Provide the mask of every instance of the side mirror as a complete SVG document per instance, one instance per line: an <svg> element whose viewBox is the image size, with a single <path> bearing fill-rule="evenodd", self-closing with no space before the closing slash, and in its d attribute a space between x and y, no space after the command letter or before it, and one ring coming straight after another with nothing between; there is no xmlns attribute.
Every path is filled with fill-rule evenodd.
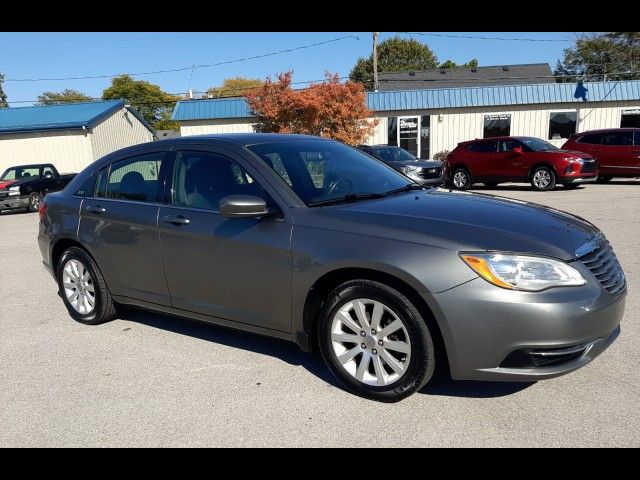
<svg viewBox="0 0 640 480"><path fill-rule="evenodd" d="M45 179L49 179L53 178L53 174L49 172L45 173L44 177Z"/></svg>
<svg viewBox="0 0 640 480"><path fill-rule="evenodd" d="M513 153L518 154L522 154L523 152L523 148L521 146L517 146L512 149L512 151Z"/></svg>
<svg viewBox="0 0 640 480"><path fill-rule="evenodd" d="M221 214L228 218L240 218L263 217L270 213L265 200L259 197L250 195L231 195L222 198L219 203L219 209Z"/></svg>

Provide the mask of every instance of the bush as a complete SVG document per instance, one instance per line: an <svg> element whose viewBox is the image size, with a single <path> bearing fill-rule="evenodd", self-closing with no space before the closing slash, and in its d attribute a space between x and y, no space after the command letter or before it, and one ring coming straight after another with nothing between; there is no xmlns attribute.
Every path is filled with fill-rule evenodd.
<svg viewBox="0 0 640 480"><path fill-rule="evenodd" d="M445 161L450 152L450 150L444 150L435 154L433 157L434 160Z"/></svg>

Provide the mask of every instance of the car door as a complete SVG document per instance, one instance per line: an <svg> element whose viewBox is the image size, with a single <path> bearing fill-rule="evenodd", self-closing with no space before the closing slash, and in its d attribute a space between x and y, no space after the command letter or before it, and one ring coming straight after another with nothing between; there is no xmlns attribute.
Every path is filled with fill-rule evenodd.
<svg viewBox="0 0 640 480"><path fill-rule="evenodd" d="M636 130L634 133L634 145L632 149L632 163L635 174L640 174L640 130Z"/></svg>
<svg viewBox="0 0 640 480"><path fill-rule="evenodd" d="M613 174L629 174L634 173L633 144L633 132L629 130L607 132L603 133L601 150L598 156L599 163L602 169Z"/></svg>
<svg viewBox="0 0 640 480"><path fill-rule="evenodd" d="M225 149L198 147L176 151L169 205L164 205L159 211L159 227L165 271L173 307L219 318L285 332L291 332L291 279L292 257L290 249L291 223L284 215L285 209L274 201L276 194L251 165L235 153ZM254 195L264 198L275 213L271 218L226 218L219 213L219 202L222 197L235 194Z"/></svg>
<svg viewBox="0 0 640 480"><path fill-rule="evenodd" d="M80 242L87 247L99 266L113 295L131 298L162 305L170 306L170 298L165 278L157 224L157 220L164 180L168 152L164 149L121 158L101 170L98 174L96 193L82 201L78 234Z"/></svg>
<svg viewBox="0 0 640 480"><path fill-rule="evenodd" d="M498 154L497 150L498 140L483 140L472 144L468 150L472 152L469 159L468 165L470 169L472 177L477 178L493 178L499 176Z"/></svg>
<svg viewBox="0 0 640 480"><path fill-rule="evenodd" d="M48 192L50 191L53 192L62 190L65 186L63 181L60 177L56 169L51 164L43 165L42 175L41 177L45 186L45 191Z"/></svg>
<svg viewBox="0 0 640 480"><path fill-rule="evenodd" d="M521 142L515 139L509 139L505 140L500 140L498 144L498 151L496 155L495 170L496 175L506 180L513 180L526 178L528 173L528 168L526 160L527 154ZM524 150L518 154L512 150L518 146Z"/></svg>

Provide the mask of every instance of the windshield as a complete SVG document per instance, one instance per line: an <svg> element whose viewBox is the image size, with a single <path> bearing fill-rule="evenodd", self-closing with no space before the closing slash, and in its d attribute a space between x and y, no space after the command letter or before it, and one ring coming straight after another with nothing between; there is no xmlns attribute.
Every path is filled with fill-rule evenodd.
<svg viewBox="0 0 640 480"><path fill-rule="evenodd" d="M533 151L539 151L537 152L543 151L558 150L558 148L552 144L543 140L536 138L519 138L519 140Z"/></svg>
<svg viewBox="0 0 640 480"><path fill-rule="evenodd" d="M391 147L375 147L374 149L380 156L383 160L389 162L406 161L410 161L417 160L417 158L409 152L399 147Z"/></svg>
<svg viewBox="0 0 640 480"><path fill-rule="evenodd" d="M0 180L15 180L23 178L35 177L39 177L40 174L39 167L14 167L6 170L0 178Z"/></svg>
<svg viewBox="0 0 640 480"><path fill-rule="evenodd" d="M279 175L308 206L348 197L367 196L371 198L376 195L381 195L393 190L401 189L409 183L408 179L394 170L359 150L334 141L314 140L299 140L253 145L248 147Z"/></svg>

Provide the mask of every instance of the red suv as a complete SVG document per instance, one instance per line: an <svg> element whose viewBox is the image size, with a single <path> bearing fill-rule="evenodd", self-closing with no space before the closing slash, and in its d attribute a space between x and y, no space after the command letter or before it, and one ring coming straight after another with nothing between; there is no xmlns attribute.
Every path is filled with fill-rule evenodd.
<svg viewBox="0 0 640 480"><path fill-rule="evenodd" d="M563 148L585 152L597 159L599 166L599 174L598 181L606 182L615 177L640 177L640 128L618 128L612 129L588 131L572 135L568 141L564 144Z"/></svg>
<svg viewBox="0 0 640 480"><path fill-rule="evenodd" d="M481 182L488 187L494 187L502 182L530 182L533 188L540 191L552 190L558 182L568 188L573 188L586 181L595 181L598 175L598 165L591 155L581 152L562 150L543 140L532 137L498 137L462 142L447 156L447 165L448 179L455 189L466 190L474 183Z"/></svg>

